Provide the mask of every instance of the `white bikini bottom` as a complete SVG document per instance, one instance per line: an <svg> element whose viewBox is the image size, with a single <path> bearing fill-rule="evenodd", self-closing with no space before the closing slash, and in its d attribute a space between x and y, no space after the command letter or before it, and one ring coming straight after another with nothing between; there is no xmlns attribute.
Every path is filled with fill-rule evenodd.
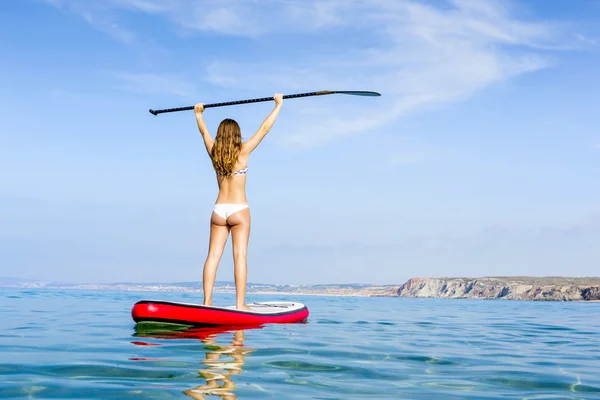
<svg viewBox="0 0 600 400"><path fill-rule="evenodd" d="M226 219L233 214L249 207L247 204L216 204L213 211L222 218Z"/></svg>

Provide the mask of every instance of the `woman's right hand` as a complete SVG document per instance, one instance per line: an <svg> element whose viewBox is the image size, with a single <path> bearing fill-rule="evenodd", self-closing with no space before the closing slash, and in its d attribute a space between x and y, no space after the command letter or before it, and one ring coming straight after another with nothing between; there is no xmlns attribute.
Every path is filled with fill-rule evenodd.
<svg viewBox="0 0 600 400"><path fill-rule="evenodd" d="M276 106L281 106L283 102L283 94L279 94L279 93L274 95L274 100L276 104Z"/></svg>
<svg viewBox="0 0 600 400"><path fill-rule="evenodd" d="M194 110L196 114L202 114L202 113L204 110L204 103L199 103L194 106Z"/></svg>

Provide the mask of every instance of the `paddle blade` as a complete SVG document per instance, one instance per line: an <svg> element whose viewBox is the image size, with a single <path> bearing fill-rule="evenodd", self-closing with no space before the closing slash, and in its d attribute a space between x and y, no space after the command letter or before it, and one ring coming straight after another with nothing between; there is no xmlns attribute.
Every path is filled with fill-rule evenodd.
<svg viewBox="0 0 600 400"><path fill-rule="evenodd" d="M352 95L367 96L381 96L381 94L377 92L369 91L336 91L333 93L344 94Z"/></svg>

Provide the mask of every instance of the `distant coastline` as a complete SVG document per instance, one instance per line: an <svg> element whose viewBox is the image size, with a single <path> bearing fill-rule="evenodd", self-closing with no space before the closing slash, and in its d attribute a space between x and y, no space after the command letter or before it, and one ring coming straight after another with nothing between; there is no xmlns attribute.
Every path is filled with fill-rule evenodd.
<svg viewBox="0 0 600 400"><path fill-rule="evenodd" d="M490 299L549 301L600 301L600 277L524 277L494 277L472 278L414 278L409 280L398 289L397 296L402 297L417 297Z"/></svg>
<svg viewBox="0 0 600 400"><path fill-rule="evenodd" d="M400 285L340 284L299 285L247 284L247 294L286 295L352 296L375 297L447 298L460 299L495 299L549 301L600 301L600 278L596 277L504 277L454 278L413 278ZM0 287L87 290L106 290L152 292L202 292L201 282L153 283L131 283L93 284L87 283L73 284L45 281L27 280L15 278L0 278ZM215 293L235 293L234 282L216 282Z"/></svg>

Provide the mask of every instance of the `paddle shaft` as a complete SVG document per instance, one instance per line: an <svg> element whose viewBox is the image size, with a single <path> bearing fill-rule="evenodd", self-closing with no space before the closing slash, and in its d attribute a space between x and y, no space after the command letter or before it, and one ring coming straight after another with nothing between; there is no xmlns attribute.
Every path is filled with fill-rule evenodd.
<svg viewBox="0 0 600 400"><path fill-rule="evenodd" d="M306 97L340 93L338 94L346 94L368 96L380 96L380 94L375 92L359 91L330 91L326 90L324 91L312 92L296 94L284 95L283 99ZM260 102L273 101L273 97L265 97L261 98L224 102L207 104L203 105L205 109L208 108L226 106L244 104ZM150 109L149 112L155 115L163 113L193 110L195 106L188 106L184 107L174 108L169 109L155 110Z"/></svg>

